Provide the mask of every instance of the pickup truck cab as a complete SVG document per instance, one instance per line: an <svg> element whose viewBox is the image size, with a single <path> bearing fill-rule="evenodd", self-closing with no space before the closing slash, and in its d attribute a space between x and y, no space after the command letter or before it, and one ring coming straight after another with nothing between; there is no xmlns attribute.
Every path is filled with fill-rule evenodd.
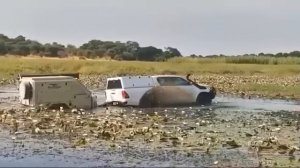
<svg viewBox="0 0 300 168"><path fill-rule="evenodd" d="M199 85L189 79L188 76L185 78L181 76L171 75L157 75L153 76L129 76L109 78L107 80L107 84L105 93L106 95L106 103L116 105L124 105L144 107L153 107L160 106L179 105L196 104L203 105L210 104L216 93L215 89L206 85Z"/></svg>

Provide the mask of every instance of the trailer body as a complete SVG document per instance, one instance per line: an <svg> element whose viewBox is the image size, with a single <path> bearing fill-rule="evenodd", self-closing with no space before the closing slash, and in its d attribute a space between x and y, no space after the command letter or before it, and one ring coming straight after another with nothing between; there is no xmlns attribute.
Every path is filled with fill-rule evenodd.
<svg viewBox="0 0 300 168"><path fill-rule="evenodd" d="M97 101L96 96L93 96L91 91L86 88L83 84L81 84L79 80L73 76L53 76L49 75L41 76L35 75L37 76L27 75L29 76L24 75L19 78L20 82L19 86L20 100L21 104L29 106L37 106L42 104L46 106L52 106L61 105L66 106L69 108L76 108L91 109L97 107Z"/></svg>

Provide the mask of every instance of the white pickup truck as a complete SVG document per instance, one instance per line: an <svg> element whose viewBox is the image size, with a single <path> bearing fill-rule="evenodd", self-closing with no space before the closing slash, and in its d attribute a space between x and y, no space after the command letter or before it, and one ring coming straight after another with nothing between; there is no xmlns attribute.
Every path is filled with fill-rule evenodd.
<svg viewBox="0 0 300 168"><path fill-rule="evenodd" d="M168 106L171 105L182 105L193 104L204 105L211 104L212 98L213 100L216 94L216 90L212 87L205 85L199 85L191 80L189 79L189 75L185 78L180 76L172 75L158 75L154 76L129 76L109 78L107 80L107 84L105 93L106 95L106 104L146 107Z"/></svg>

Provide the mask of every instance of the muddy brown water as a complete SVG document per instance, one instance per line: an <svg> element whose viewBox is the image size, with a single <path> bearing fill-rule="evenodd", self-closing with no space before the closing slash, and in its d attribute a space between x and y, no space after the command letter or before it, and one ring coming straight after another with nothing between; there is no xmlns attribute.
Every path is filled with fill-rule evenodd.
<svg viewBox="0 0 300 168"><path fill-rule="evenodd" d="M287 160L288 155L268 154L262 159L260 155L244 146L237 148L226 148L221 147L208 153L202 150L186 149L176 149L158 145L154 147L141 144L136 144L131 146L119 148L111 148L103 143L92 145L88 147L79 147L73 148L68 142L56 137L45 137L27 134L18 135L18 139L13 140L9 130L2 128L0 131L0 165L5 167L10 166L16 167L23 166L36 167L45 166L49 167L64 166L82 166L86 167L109 166L142 166L140 167L159 166L195 166L199 167L204 166L231 166L240 167L242 166L257 167L261 162L272 162L269 164L274 165L275 160ZM261 120L268 120L268 116L273 117L284 116L292 112L294 118L295 113L300 113L300 105L299 101L293 101L262 99L260 98L246 99L225 95L218 95L214 100L212 106L188 107L147 108L149 109L110 107L114 110L141 111L145 113L149 113L153 112L164 113L168 112L176 114L185 112L187 114L181 118L192 121L193 117L201 117L200 112L211 115L212 121L215 119L219 121L228 120L237 121L237 125L232 124L226 128L209 126L201 131L206 131L206 129L215 129L221 132L230 129L233 135L241 129L237 127L239 119L244 121L251 120L253 116L260 121L260 117L263 116ZM12 87L2 87L0 90L0 109L20 108L24 107L18 103L18 91ZM300 152L296 150L293 161L287 164L300 166ZM94 90L100 104L104 102L105 98L103 91L98 90ZM295 135L288 135L293 137L292 144L299 147L300 140L299 133L295 132ZM92 111L96 114L104 113L105 109L100 107ZM267 163L262 164L267 165Z"/></svg>

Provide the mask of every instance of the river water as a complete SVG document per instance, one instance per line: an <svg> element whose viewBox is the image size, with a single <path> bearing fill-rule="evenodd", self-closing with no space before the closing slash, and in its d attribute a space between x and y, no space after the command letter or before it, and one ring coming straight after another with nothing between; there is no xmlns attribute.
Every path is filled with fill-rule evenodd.
<svg viewBox="0 0 300 168"><path fill-rule="evenodd" d="M144 167L155 166L211 166L218 165L218 162L223 162L222 166L258 166L259 162L258 156L248 151L244 148L234 149L222 149L214 152L208 155L202 152L194 152L192 156L185 153L176 152L172 150L164 149L150 149L144 147L133 149L118 149L112 150L97 143L97 147L81 148L71 148L68 142L58 139L46 137L36 137L26 134L19 136L17 140L13 140L8 130L0 129L0 166L7 167L21 167L25 166L30 167L50 167L77 166L84 167L111 166L140 166ZM258 98L247 99L234 97L226 95L219 95L214 100L212 105L208 107L178 107L178 111L188 110L193 109L200 110L204 108L209 109L217 114L235 112L259 113L268 112L300 112L300 105L299 101L274 100ZM18 93L16 89L9 87L0 89L0 108L18 108L22 107L18 102ZM103 91L96 91L93 93L97 95L99 104L103 103L105 97ZM103 108L100 107L92 111L99 113L104 112ZM166 110L166 109L155 108L155 111ZM175 109L170 107L169 109Z"/></svg>

